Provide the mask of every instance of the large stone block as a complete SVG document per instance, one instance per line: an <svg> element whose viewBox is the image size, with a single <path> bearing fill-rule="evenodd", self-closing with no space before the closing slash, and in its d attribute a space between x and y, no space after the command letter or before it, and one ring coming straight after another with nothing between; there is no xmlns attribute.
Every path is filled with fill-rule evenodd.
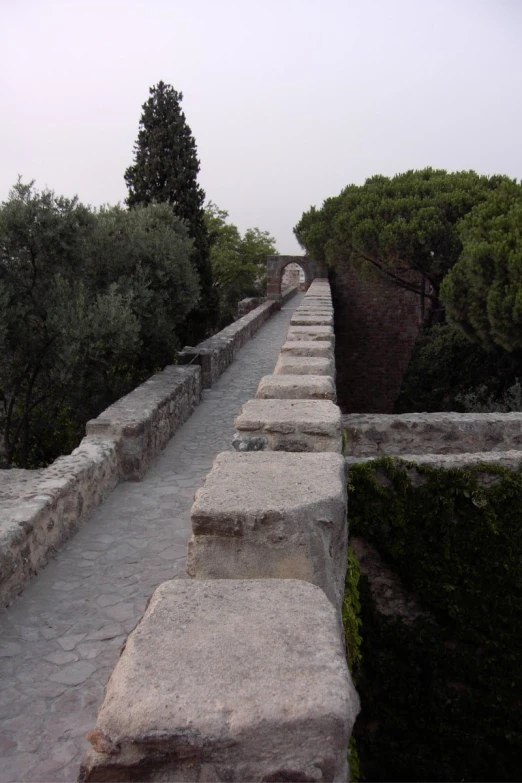
<svg viewBox="0 0 522 783"><path fill-rule="evenodd" d="M327 306L319 305L307 305L305 306L301 306L295 310L294 315L300 316L303 315L313 316L317 315L326 316L331 316L333 312L332 308Z"/></svg>
<svg viewBox="0 0 522 783"><path fill-rule="evenodd" d="M339 408L330 401L308 400L266 400L258 399L248 401L242 408L235 422L237 432L233 445L239 451L269 450L274 451L309 452L342 452L342 435L341 416Z"/></svg>
<svg viewBox="0 0 522 783"><path fill-rule="evenodd" d="M281 348L281 355L304 357L302 356L329 358L333 358L334 354L332 344L326 341L303 341L298 341L286 342Z"/></svg>
<svg viewBox="0 0 522 783"><path fill-rule="evenodd" d="M291 326L317 326L315 325L333 326L333 315L324 315L316 314L312 315L304 314L294 314L291 319Z"/></svg>
<svg viewBox="0 0 522 783"><path fill-rule="evenodd" d="M336 392L333 380L330 376L308 375L272 375L263 377L260 382L256 394L257 399L301 399L330 400L336 402Z"/></svg>
<svg viewBox="0 0 522 783"><path fill-rule="evenodd" d="M91 749L82 763L80 781L162 781L172 783L271 781L347 781L349 774L345 753L360 704L347 668L336 613L319 588L295 580L211 581L172 580L159 585L142 620L130 636L108 683L95 730L89 733Z"/></svg>
<svg viewBox="0 0 522 783"><path fill-rule="evenodd" d="M271 452L239 453L226 452L218 455L203 487L198 490L191 512L193 534L188 545L187 570L189 576L201 579L228 578L232 579L287 578L303 579L321 587L335 606L340 608L344 589L347 537L346 510L346 469L343 457L334 453L310 454Z"/></svg>
<svg viewBox="0 0 522 783"><path fill-rule="evenodd" d="M321 375L335 377L335 365L332 358L312 357L302 357L287 356L281 353L274 370L274 375Z"/></svg>
<svg viewBox="0 0 522 783"><path fill-rule="evenodd" d="M315 341L319 340L328 341L333 345L335 341L334 332L331 326L324 326L319 325L315 326L291 326L288 331L287 336L287 341L296 341L300 340L309 341Z"/></svg>

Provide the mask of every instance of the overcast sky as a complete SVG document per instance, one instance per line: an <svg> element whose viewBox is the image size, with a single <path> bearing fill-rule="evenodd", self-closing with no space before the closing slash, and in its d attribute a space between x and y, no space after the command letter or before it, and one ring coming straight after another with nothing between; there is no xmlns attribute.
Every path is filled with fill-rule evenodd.
<svg viewBox="0 0 522 783"><path fill-rule="evenodd" d="M18 176L94 205L123 201L127 193L122 174L131 161L143 102L148 98L148 87L162 80L184 93L183 108L195 138L201 163L200 180L208 198L226 210L241 230L255 225L274 234L280 253L301 252L291 231L305 209L376 173L390 175L412 168L474 169L485 174L502 173L522 178L522 0L0 0L0 201L4 200Z"/></svg>

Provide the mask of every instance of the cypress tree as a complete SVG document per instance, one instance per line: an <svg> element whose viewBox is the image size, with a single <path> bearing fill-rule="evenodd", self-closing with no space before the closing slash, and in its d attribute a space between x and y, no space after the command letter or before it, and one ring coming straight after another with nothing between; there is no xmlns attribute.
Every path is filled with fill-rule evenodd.
<svg viewBox="0 0 522 783"><path fill-rule="evenodd" d="M126 202L129 208L157 203L169 203L178 217L184 220L194 243L192 261L198 273L201 291L198 307L189 314L182 332L182 340L193 345L208 334L216 324L218 316L217 297L213 287L209 237L204 220L204 208L205 193L196 180L200 168L195 140L181 108L182 94L161 81L149 89L149 99L143 104L137 141L134 146L134 163L126 171L124 176L129 192Z"/></svg>

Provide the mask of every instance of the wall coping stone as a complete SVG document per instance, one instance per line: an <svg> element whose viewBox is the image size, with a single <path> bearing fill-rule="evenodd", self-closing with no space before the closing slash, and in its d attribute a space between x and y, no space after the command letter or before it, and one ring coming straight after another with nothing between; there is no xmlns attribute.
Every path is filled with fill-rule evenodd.
<svg viewBox="0 0 522 783"><path fill-rule="evenodd" d="M156 588L143 619L129 637L109 681L95 729L89 736L92 748L83 763L79 780L87 782L109 780L231 781L236 782L289 779L304 781L347 781L347 745L360 703L349 675L335 611L320 589L299 580L257 580L169 581Z"/></svg>
<svg viewBox="0 0 522 783"><path fill-rule="evenodd" d="M303 341L295 341L285 342L281 348L280 355L293 356L314 356L326 358L334 358L333 349L331 343L324 341Z"/></svg>
<svg viewBox="0 0 522 783"><path fill-rule="evenodd" d="M235 420L237 433L232 445L239 451L264 450L302 452L323 452L330 451L342 453L342 441L341 415L338 407L328 400L275 400L253 399L244 404Z"/></svg>
<svg viewBox="0 0 522 783"><path fill-rule="evenodd" d="M331 400L335 402L336 392L333 380L330 376L312 375L301 376L297 375L274 375L262 377L256 393L256 399L302 399Z"/></svg>

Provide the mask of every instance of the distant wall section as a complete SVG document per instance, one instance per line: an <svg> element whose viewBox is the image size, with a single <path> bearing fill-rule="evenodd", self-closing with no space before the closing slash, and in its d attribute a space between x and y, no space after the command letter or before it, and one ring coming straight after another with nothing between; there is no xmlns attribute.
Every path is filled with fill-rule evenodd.
<svg viewBox="0 0 522 783"><path fill-rule="evenodd" d="M323 278L327 276L325 269L306 256L274 255L267 257L267 296L269 300L273 299L277 300L281 298L281 291L283 275L286 268L290 265L297 264L303 270L305 279L304 284L305 291L309 287L312 281L317 278Z"/></svg>

